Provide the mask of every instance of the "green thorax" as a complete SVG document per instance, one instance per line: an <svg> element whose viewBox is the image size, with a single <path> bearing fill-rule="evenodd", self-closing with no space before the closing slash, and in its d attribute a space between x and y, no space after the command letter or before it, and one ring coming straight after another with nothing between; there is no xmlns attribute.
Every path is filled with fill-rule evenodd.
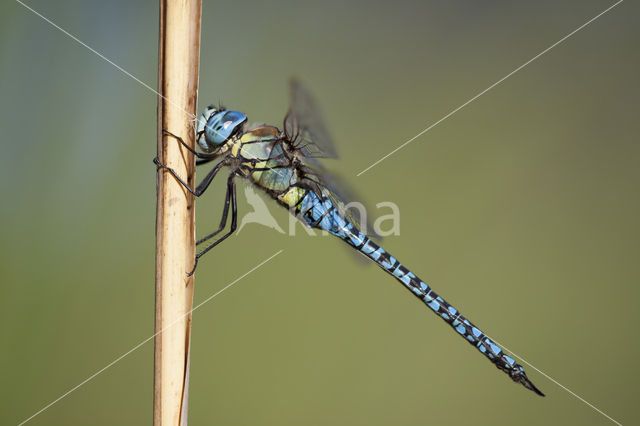
<svg viewBox="0 0 640 426"><path fill-rule="evenodd" d="M271 126L261 126L246 132L237 140L232 148L232 154L241 160L241 169L245 175L258 185L271 192L281 193L287 191L297 180L298 174L293 162L293 155L286 145L278 128Z"/></svg>

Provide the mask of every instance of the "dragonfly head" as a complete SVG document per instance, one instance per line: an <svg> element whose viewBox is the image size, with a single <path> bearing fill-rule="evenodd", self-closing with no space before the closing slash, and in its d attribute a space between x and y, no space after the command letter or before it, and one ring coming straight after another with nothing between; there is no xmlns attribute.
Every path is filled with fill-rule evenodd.
<svg viewBox="0 0 640 426"><path fill-rule="evenodd" d="M227 110L223 108L217 108L213 106L208 106L203 112L198 119L197 134L197 144L206 152L213 152L220 148L225 142L243 128L247 118L242 112Z"/></svg>

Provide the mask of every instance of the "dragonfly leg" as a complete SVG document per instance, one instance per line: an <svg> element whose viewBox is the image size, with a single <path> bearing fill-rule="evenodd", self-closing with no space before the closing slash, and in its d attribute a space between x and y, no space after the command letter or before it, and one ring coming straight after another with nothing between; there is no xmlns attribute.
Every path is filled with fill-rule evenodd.
<svg viewBox="0 0 640 426"><path fill-rule="evenodd" d="M210 162L214 160L216 158L209 158L205 159L200 159L196 160L196 166L202 165Z"/></svg>
<svg viewBox="0 0 640 426"><path fill-rule="evenodd" d="M230 193L231 202L232 210L232 220L230 228L228 232L208 246L206 248L196 255L193 270L187 275L189 276L193 275L197 266L199 258L201 257L220 243L232 234L236 230L237 224L237 211L236 188L234 179L235 175L233 173L229 176L228 183L228 193Z"/></svg>
<svg viewBox="0 0 640 426"><path fill-rule="evenodd" d="M200 153L186 144L182 138L167 130L163 128L162 130L163 134L170 136L176 139L180 144L197 157L203 159L212 159L216 158L219 154L210 154Z"/></svg>
<svg viewBox="0 0 640 426"><path fill-rule="evenodd" d="M197 197L199 197L208 187L216 175L219 171L226 163L225 161L222 161L215 166L205 177L195 190L190 187L185 181L183 181L173 169L160 162L157 157L152 161L160 168L165 169L171 173L187 190Z"/></svg>
<svg viewBox="0 0 640 426"><path fill-rule="evenodd" d="M231 198L231 191L228 185L227 188L222 216L218 229L214 232L207 235L203 237L196 242L196 245L199 245L208 240L212 238L222 231L226 226L229 209L230 202Z"/></svg>

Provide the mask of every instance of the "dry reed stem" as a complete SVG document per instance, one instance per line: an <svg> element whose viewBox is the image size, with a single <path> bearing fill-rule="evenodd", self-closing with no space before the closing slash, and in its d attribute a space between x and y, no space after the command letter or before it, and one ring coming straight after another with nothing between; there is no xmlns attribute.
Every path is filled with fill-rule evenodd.
<svg viewBox="0 0 640 426"><path fill-rule="evenodd" d="M193 297L193 277L187 277L195 256L195 228L194 197L165 170L159 169L157 177L156 266L156 292L155 329L158 334L155 339L154 395L154 426L171 426L186 425L186 418L188 397L189 355L191 331L191 313ZM191 146L195 145L193 123L197 99L201 12L201 0L160 0L159 91L163 96L158 99L158 156L161 161L173 169L193 187L194 164L193 156L176 141L163 135L162 128L180 136Z"/></svg>

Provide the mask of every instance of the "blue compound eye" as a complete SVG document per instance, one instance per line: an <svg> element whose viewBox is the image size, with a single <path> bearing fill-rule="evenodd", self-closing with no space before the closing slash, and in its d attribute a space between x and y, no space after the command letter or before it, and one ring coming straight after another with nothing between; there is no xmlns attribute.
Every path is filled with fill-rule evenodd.
<svg viewBox="0 0 640 426"><path fill-rule="evenodd" d="M248 119L242 112L228 110L218 111L208 108L210 114L208 119L204 128L199 130L203 131L204 138L199 137L198 142L205 151L211 152L223 144L241 128Z"/></svg>

